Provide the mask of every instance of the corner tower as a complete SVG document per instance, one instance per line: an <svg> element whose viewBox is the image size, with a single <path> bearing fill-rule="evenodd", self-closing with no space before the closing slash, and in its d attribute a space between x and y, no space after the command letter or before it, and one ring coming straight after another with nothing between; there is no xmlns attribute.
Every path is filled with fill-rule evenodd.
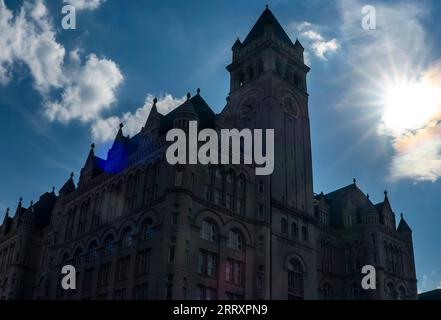
<svg viewBox="0 0 441 320"><path fill-rule="evenodd" d="M270 179L271 198L284 206L312 215L313 211L312 201L313 197L311 148L310 130L308 110L307 75L310 69L304 62L304 49L298 40L293 43L273 14L267 7L242 43L238 38L232 48L232 63L226 67L230 74L230 92L226 106L221 115L221 119L230 125L239 128L250 128L275 129L275 169Z"/></svg>

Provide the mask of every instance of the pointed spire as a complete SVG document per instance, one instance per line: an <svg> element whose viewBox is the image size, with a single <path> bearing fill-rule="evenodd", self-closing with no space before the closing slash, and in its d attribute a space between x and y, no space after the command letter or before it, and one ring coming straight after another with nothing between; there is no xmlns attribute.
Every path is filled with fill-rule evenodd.
<svg viewBox="0 0 441 320"><path fill-rule="evenodd" d="M412 232L411 228L409 226L405 220L404 217L403 213L401 213L401 218L398 226L397 231L401 233L406 233L411 234Z"/></svg>
<svg viewBox="0 0 441 320"><path fill-rule="evenodd" d="M356 178L353 178L353 184L356 185Z"/></svg>
<svg viewBox="0 0 441 320"><path fill-rule="evenodd" d="M191 96L190 92L188 92L187 95L187 100L190 100Z"/></svg>
<svg viewBox="0 0 441 320"><path fill-rule="evenodd" d="M200 95L201 90L199 89L201 88L197 88L197 95Z"/></svg>
<svg viewBox="0 0 441 320"><path fill-rule="evenodd" d="M388 193L386 189L384 192L385 197L387 197Z"/></svg>
<svg viewBox="0 0 441 320"><path fill-rule="evenodd" d="M9 210L10 212L9 206L6 210L6 215L5 213L6 217L9 217Z"/></svg>
<svg viewBox="0 0 441 320"><path fill-rule="evenodd" d="M70 176L70 177L59 191L59 194L62 195L66 195L76 190L76 187L74 181L74 173L72 172Z"/></svg>

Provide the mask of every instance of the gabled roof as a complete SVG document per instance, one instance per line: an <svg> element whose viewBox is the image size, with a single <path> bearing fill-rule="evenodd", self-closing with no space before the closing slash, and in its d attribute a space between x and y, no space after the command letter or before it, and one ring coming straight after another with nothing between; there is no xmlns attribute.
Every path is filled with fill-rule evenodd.
<svg viewBox="0 0 441 320"><path fill-rule="evenodd" d="M268 8L266 8L243 42L243 46L261 37L265 34L265 27L269 25L273 27L274 33L275 36L287 44L292 46L293 44L291 40L273 14Z"/></svg>

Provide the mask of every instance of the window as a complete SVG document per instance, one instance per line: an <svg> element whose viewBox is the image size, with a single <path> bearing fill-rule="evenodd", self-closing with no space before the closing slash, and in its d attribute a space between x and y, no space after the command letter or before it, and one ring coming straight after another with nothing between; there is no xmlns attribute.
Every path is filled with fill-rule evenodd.
<svg viewBox="0 0 441 320"><path fill-rule="evenodd" d="M258 186L258 190L259 194L263 194L264 192L264 182L261 180L259 180Z"/></svg>
<svg viewBox="0 0 441 320"><path fill-rule="evenodd" d="M321 295L323 300L327 300L332 299L333 293L332 287L330 283L328 282L327 282L323 284L321 291Z"/></svg>
<svg viewBox="0 0 441 320"><path fill-rule="evenodd" d="M222 170L220 168L216 168L215 173L217 179L223 178L222 177Z"/></svg>
<svg viewBox="0 0 441 320"><path fill-rule="evenodd" d="M226 281L232 283L236 285L242 285L243 281L243 264L242 262L231 259L227 259L226 268Z"/></svg>
<svg viewBox="0 0 441 320"><path fill-rule="evenodd" d="M147 300L148 298L148 283L145 283L135 286L135 290L134 297L135 300Z"/></svg>
<svg viewBox="0 0 441 320"><path fill-rule="evenodd" d="M210 252L201 249L199 252L198 261L198 273L205 276L211 277L215 277L216 273L217 254Z"/></svg>
<svg viewBox="0 0 441 320"><path fill-rule="evenodd" d="M110 270L111 266L111 264L110 262L101 265L99 273L99 285L102 286L108 285L109 279Z"/></svg>
<svg viewBox="0 0 441 320"><path fill-rule="evenodd" d="M360 287L357 285L355 284L350 287L349 288L347 292L347 298L351 300L356 300L360 299Z"/></svg>
<svg viewBox="0 0 441 320"><path fill-rule="evenodd" d="M400 286L399 288L398 295L399 293L398 299L401 300L405 300L407 299L407 295L406 290L403 286Z"/></svg>
<svg viewBox="0 0 441 320"><path fill-rule="evenodd" d="M257 278L257 287L261 289L262 288L264 288L264 282L265 278L264 267L263 265L259 265L258 267Z"/></svg>
<svg viewBox="0 0 441 320"><path fill-rule="evenodd" d="M220 189L215 189L214 198L214 200L215 204L220 205L221 205L222 201L222 193Z"/></svg>
<svg viewBox="0 0 441 320"><path fill-rule="evenodd" d="M210 189L209 185L205 185L204 188L204 199L208 201L210 201Z"/></svg>
<svg viewBox="0 0 441 320"><path fill-rule="evenodd" d="M259 204L259 220L265 220L265 206L263 204Z"/></svg>
<svg viewBox="0 0 441 320"><path fill-rule="evenodd" d="M133 243L132 230L129 228L127 228L124 232L122 238L122 246L123 248L127 248L131 247Z"/></svg>
<svg viewBox="0 0 441 320"><path fill-rule="evenodd" d="M291 234L293 238L298 238L298 228L297 223L293 222L291 225Z"/></svg>
<svg viewBox="0 0 441 320"><path fill-rule="evenodd" d="M148 240L152 239L154 234L153 221L152 219L148 218L144 225L143 232L143 238L144 240Z"/></svg>
<svg viewBox="0 0 441 320"><path fill-rule="evenodd" d="M175 187L181 187L183 184L183 171L181 170L177 170L175 173Z"/></svg>
<svg viewBox="0 0 441 320"><path fill-rule="evenodd" d="M166 300L172 300L173 286L172 284L168 284L166 287Z"/></svg>
<svg viewBox="0 0 441 320"><path fill-rule="evenodd" d="M125 256L127 257L120 258L118 262L118 267L117 280L120 281L126 280L128 277L129 270L130 264L130 256Z"/></svg>
<svg viewBox="0 0 441 320"><path fill-rule="evenodd" d="M112 255L113 251L113 237L112 235L108 235L105 241L104 248L104 255L109 256L107 255Z"/></svg>
<svg viewBox="0 0 441 320"><path fill-rule="evenodd" d="M392 283L388 283L386 287L386 299L391 300L395 300L397 297L395 288L393 284Z"/></svg>
<svg viewBox="0 0 441 320"><path fill-rule="evenodd" d="M241 249L242 251L242 238L240 232L239 232L236 230L231 230L229 233L228 246L229 248L240 251Z"/></svg>
<svg viewBox="0 0 441 320"><path fill-rule="evenodd" d="M79 269L80 265L81 265L82 261L83 252L81 248L80 248L75 252L74 259L74 263L76 268Z"/></svg>
<svg viewBox="0 0 441 320"><path fill-rule="evenodd" d="M227 184L228 183L233 183L234 179L234 175L233 172L229 171L226 177Z"/></svg>
<svg viewBox="0 0 441 320"><path fill-rule="evenodd" d="M217 231L215 226L213 222L209 221L203 221L201 231L201 238L207 240L207 241L216 242L217 240Z"/></svg>
<svg viewBox="0 0 441 320"><path fill-rule="evenodd" d="M287 220L284 218L282 218L281 221L281 232L283 233L287 233L288 231Z"/></svg>
<svg viewBox="0 0 441 320"><path fill-rule="evenodd" d="M89 247L87 255L87 260L88 262L92 262L96 260L97 254L97 245L94 241Z"/></svg>
<svg viewBox="0 0 441 320"><path fill-rule="evenodd" d="M170 263L174 263L175 261L175 253L176 249L175 246L170 246L169 249L168 262Z"/></svg>
<svg viewBox="0 0 441 320"><path fill-rule="evenodd" d="M126 290L124 287L123 289L115 290L114 296L115 300L124 300L126 297Z"/></svg>
<svg viewBox="0 0 441 320"><path fill-rule="evenodd" d="M92 286L93 277L94 275L94 269L92 268L90 269L86 269L84 275L83 290L87 290L85 291L91 290Z"/></svg>
<svg viewBox="0 0 441 320"><path fill-rule="evenodd" d="M149 272L151 256L151 250L150 248L138 252L137 257L137 274L139 275L143 275L148 273Z"/></svg>
<svg viewBox="0 0 441 320"><path fill-rule="evenodd" d="M292 259L288 265L288 289L289 299L302 300L304 295L304 274L302 266L300 262L296 259Z"/></svg>
<svg viewBox="0 0 441 320"><path fill-rule="evenodd" d="M173 212L171 215L171 225L177 225L178 223L178 214L177 212Z"/></svg>
<svg viewBox="0 0 441 320"><path fill-rule="evenodd" d="M244 214L244 203L243 199L237 199L236 211L240 214Z"/></svg>
<svg viewBox="0 0 441 320"><path fill-rule="evenodd" d="M216 300L217 298L217 293L215 288L207 287L203 285L198 285L198 300Z"/></svg>
<svg viewBox="0 0 441 320"><path fill-rule="evenodd" d="M228 300L244 300L244 299L243 295L230 292L226 292L225 295L225 299Z"/></svg>
<svg viewBox="0 0 441 320"><path fill-rule="evenodd" d="M308 230L306 226L302 226L302 237L303 241L306 241L304 242L308 241Z"/></svg>
<svg viewBox="0 0 441 320"><path fill-rule="evenodd" d="M226 207L230 210L232 211L234 206L234 202L233 195L228 193L226 196Z"/></svg>

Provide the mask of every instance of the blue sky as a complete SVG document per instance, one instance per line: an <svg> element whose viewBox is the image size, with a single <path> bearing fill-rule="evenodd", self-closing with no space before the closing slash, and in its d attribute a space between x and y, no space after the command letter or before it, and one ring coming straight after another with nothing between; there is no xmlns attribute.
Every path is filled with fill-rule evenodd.
<svg viewBox="0 0 441 320"><path fill-rule="evenodd" d="M267 4L294 41L297 36L304 46L311 71L308 77L315 192L328 192L351 183L354 176L359 186L375 203L382 201L386 188L397 217L402 211L413 232L419 291L441 287L440 215L441 207L441 96L437 88L441 88L441 27L439 20L441 5L438 1L368 1L376 10L376 30L364 30L361 26L363 1L352 0L330 1L175 1L71 0L77 9L77 30L62 30L61 25L63 1L0 0L0 188L0 220L7 206L14 210L21 195L26 204L54 186L58 190L73 170L77 175L88 154L91 142L96 142L98 151L103 157L121 121L126 122L125 131L133 135L140 129L148 115L153 97L159 97L159 110L164 113L176 106L189 91L193 93L200 87L204 98L217 113L224 107L229 85L229 77L225 67L231 60L231 47L238 36L243 40Z"/></svg>

